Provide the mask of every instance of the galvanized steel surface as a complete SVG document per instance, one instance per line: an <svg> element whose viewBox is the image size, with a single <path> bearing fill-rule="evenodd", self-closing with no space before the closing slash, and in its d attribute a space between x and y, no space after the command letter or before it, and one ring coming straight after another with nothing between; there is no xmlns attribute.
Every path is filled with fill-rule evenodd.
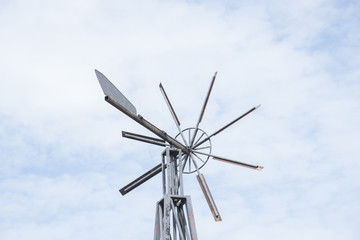
<svg viewBox="0 0 360 240"><path fill-rule="evenodd" d="M106 96L108 96L121 105L133 114L136 115L137 113L135 106L112 84L102 73L97 70L95 70L96 75L103 91Z"/></svg>
<svg viewBox="0 0 360 240"><path fill-rule="evenodd" d="M96 75L105 95L105 100L122 112L161 138L159 139L138 134L123 131L122 135L127 138L143 142L166 147L162 155L162 162L121 189L120 192L124 195L137 187L162 171L163 193L163 198L157 203L155 220L154 237L155 240L175 240L179 237L182 240L197 240L197 236L190 196L184 196L183 187L183 173L197 173L197 179L212 213L215 221L222 221L221 217L206 181L204 175L200 173L200 169L207 163L209 158L257 170L262 170L263 167L216 156L212 154L211 138L229 127L259 107L260 105L251 109L247 112L210 135L199 128L200 123L203 119L205 111L217 74L217 71L213 77L208 91L198 120L195 127L182 130L180 127L180 122L161 82L159 87L179 132L174 138L170 136L164 131L155 126L136 113L136 109L128 99L99 71L95 70Z"/></svg>

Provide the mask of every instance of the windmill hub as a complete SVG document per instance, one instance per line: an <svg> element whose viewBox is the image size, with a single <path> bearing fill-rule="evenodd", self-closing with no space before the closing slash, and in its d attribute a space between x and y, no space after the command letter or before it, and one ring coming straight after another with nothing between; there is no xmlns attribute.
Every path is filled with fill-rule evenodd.
<svg viewBox="0 0 360 240"><path fill-rule="evenodd" d="M196 172L203 167L207 163L211 153L212 148L211 141L206 132L199 128L192 127L185 129L180 133L175 136L175 140L176 139L180 141L183 140L189 152L184 154L182 167L183 167L182 171L187 174Z"/></svg>

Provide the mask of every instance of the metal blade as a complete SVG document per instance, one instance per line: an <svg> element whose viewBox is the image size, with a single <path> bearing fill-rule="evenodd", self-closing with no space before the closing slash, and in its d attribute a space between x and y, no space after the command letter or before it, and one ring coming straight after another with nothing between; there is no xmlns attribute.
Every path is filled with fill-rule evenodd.
<svg viewBox="0 0 360 240"><path fill-rule="evenodd" d="M239 121L239 120L247 115L260 107L262 105L257 105L259 106L254 107L244 114L234 120L217 131L201 141L202 142L197 143L193 148L195 148L200 145L202 144L212 137L218 134L235 123L235 122Z"/></svg>
<svg viewBox="0 0 360 240"><path fill-rule="evenodd" d="M179 120L174 110L166 93L164 88L160 82L159 86L161 93L162 93L165 100L168 106L172 116L173 117L175 122L176 122L176 124L180 126L181 125Z"/></svg>
<svg viewBox="0 0 360 240"><path fill-rule="evenodd" d="M144 142L156 145L165 147L168 146L164 140L150 137L138 134L136 134L128 132L122 131L122 136L126 138L127 138Z"/></svg>
<svg viewBox="0 0 360 240"><path fill-rule="evenodd" d="M156 175L162 171L162 164L160 164L155 167L139 177L121 189L119 190L122 195L124 195L131 191L140 185Z"/></svg>
<svg viewBox="0 0 360 240"><path fill-rule="evenodd" d="M192 138L190 145L191 147L193 143L195 138L198 131L198 129L200 122L201 122L206 108L209 98L213 85L217 75L217 73L216 71L212 79L207 95L203 106L201 111L199 119L196 126L195 131Z"/></svg>
<svg viewBox="0 0 360 240"><path fill-rule="evenodd" d="M102 73L97 70L95 70L96 75L98 80L105 95L108 96L136 116L137 112L135 107L113 84L102 74Z"/></svg>
<svg viewBox="0 0 360 240"><path fill-rule="evenodd" d="M222 221L221 217L216 206L213 198L207 184L203 175L204 174L199 174L196 176L202 190L206 200L212 213L215 220L216 221Z"/></svg>
<svg viewBox="0 0 360 240"><path fill-rule="evenodd" d="M207 94L202 110L199 118L197 126L198 124L199 126L199 124L202 120L205 110L206 107L209 99L210 94L212 90L213 85L217 75L217 72L215 72L214 77L213 75L212 81Z"/></svg>
<svg viewBox="0 0 360 240"><path fill-rule="evenodd" d="M214 136L221 132L236 122L247 115L261 106L262 105L259 105L251 109L247 112L231 122L222 128L218 130L218 131L212 134L211 136Z"/></svg>
<svg viewBox="0 0 360 240"><path fill-rule="evenodd" d="M229 163L241 166L246 167L257 170L259 171L263 169L263 167L258 165L254 165L237 161L228 159L221 157L210 154L204 153L202 153L198 151L192 151L195 153L204 155L208 156L213 157L213 159L221 161L228 163Z"/></svg>
<svg viewBox="0 0 360 240"><path fill-rule="evenodd" d="M173 108L167 95L164 88L161 83L160 83L159 87L162 94L168 107L173 118L180 134L186 146L187 145L189 144L187 142L180 127L180 122L176 114L174 109Z"/></svg>

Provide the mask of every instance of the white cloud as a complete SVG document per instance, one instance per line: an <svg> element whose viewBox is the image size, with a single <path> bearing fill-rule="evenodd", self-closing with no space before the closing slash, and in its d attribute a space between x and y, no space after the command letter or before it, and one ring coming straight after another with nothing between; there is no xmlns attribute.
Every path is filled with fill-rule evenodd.
<svg viewBox="0 0 360 240"><path fill-rule="evenodd" d="M359 239L357 215L360 211L356 201L359 197L357 176L359 152L357 137L359 133L359 64L358 3L352 2L346 4L334 1L275 1L254 3L250 1L153 1L64 1L57 3L45 1L20 1L3 3L0 14L0 42L2 46L0 102L0 192L0 235L1 239L100 239L141 239L152 236L155 204L161 196L159 175L123 198L116 190L159 163L161 149L121 138L121 130L150 134L103 101L103 96L93 70L99 69L133 102L140 114L173 136L177 133L158 88L158 82L163 83L184 128L195 125L213 72L219 71L201 127L209 134L260 103L262 107L213 139L213 152L218 155L266 166L260 173L210 160L203 170L223 218L223 223L214 223L194 176L186 176L186 192L192 195L199 239L261 239L268 236L281 239Z"/></svg>

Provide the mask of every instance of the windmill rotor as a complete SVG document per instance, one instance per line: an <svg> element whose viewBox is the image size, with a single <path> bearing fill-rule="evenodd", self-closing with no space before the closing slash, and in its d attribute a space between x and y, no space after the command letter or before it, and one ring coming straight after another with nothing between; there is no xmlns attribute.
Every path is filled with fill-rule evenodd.
<svg viewBox="0 0 360 240"><path fill-rule="evenodd" d="M163 147L166 147L166 155L164 151L162 162L119 190L123 196L161 172L163 172L163 183L166 169L169 178L174 177L168 184L177 183L170 190L182 187L182 173L187 174L196 173L196 177L215 220L216 221L221 221L221 217L215 203L205 179L204 175L200 171L208 162L209 158L219 161L256 170L263 170L262 166L242 162L214 155L212 152L213 148L211 140L213 137L222 132L252 112L260 107L260 105L252 108L248 111L209 135L200 127L200 123L203 121L206 108L217 76L217 71L213 76L197 121L194 127L182 129L180 121L161 82L159 88L172 117L178 132L175 137L171 137L165 132L148 121L138 113L134 105L99 71L95 70L96 75L105 95L105 100L119 110L157 136L158 138L122 131L122 137ZM179 201L182 195L176 200L171 200L171 204L167 206L172 208L175 213L174 218L179 229L181 238L188 235L190 231L195 232L194 227L187 227L188 231L183 225L185 215L182 209L175 210L172 201ZM164 156L177 163L165 163ZM182 199L183 203L191 204L189 199ZM158 208L161 209L165 203L159 203ZM169 154L169 151L175 151L176 153ZM157 216L165 217L157 212ZM164 186L164 194L167 193ZM176 212L181 213L179 217ZM165 195L171 198L172 195ZM177 189L174 193L178 194ZM177 149L176 151L170 149Z"/></svg>

